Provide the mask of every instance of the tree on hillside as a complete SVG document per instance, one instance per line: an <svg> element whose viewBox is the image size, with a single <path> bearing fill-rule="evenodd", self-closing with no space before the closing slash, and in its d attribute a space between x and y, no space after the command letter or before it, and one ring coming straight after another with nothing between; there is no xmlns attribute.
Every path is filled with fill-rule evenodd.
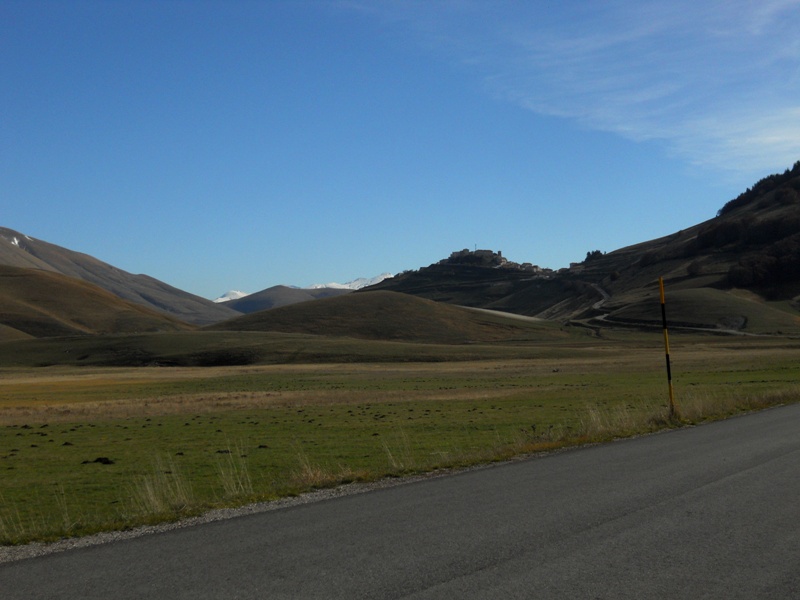
<svg viewBox="0 0 800 600"><path fill-rule="evenodd" d="M800 161L797 161L791 169L787 169L783 174L776 174L770 175L758 181L752 188L748 188L746 191L724 205L717 213L718 217L728 213L737 208L747 205L755 199L771 191L788 182L794 178L800 176Z"/></svg>

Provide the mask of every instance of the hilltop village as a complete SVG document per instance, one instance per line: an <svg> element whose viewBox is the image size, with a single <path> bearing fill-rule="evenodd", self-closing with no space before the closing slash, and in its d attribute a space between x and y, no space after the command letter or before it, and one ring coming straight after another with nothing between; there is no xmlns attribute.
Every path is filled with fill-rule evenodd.
<svg viewBox="0 0 800 600"><path fill-rule="evenodd" d="M465 265L525 271L542 276L547 276L554 273L553 269L543 268L528 262L522 263L518 263L510 261L503 257L502 252L484 249L469 250L464 248L463 250L452 252L448 258L440 260L438 265Z"/></svg>

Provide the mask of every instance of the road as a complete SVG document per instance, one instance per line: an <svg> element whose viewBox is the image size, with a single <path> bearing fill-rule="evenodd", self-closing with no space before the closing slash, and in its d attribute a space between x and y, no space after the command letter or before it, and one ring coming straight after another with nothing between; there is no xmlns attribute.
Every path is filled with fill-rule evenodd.
<svg viewBox="0 0 800 600"><path fill-rule="evenodd" d="M800 405L791 405L711 424L555 454L371 492L0 565L0 598L41 598L343 599L534 598L641 599L656 598L800 598Z"/></svg>

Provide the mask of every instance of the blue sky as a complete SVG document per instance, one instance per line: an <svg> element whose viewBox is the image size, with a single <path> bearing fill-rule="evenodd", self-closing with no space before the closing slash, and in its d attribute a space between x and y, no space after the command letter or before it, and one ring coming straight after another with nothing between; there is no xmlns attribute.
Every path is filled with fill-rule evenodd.
<svg viewBox="0 0 800 600"><path fill-rule="evenodd" d="M465 247L500 250L511 260L558 268L583 259L589 249L608 251L671 233L713 217L723 204L766 175L784 170L800 159L800 0L457 1L265 1L3 0L0 13L0 224L209 298L237 288L251 293L277 284L310 285L423 267Z"/></svg>

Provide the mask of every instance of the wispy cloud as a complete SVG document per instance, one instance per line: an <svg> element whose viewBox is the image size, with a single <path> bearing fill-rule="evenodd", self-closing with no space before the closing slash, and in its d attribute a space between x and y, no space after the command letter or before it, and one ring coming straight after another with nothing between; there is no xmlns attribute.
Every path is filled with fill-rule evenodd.
<svg viewBox="0 0 800 600"><path fill-rule="evenodd" d="M796 31L800 16L800 0L672 0L611 0L604 2L566 2L557 9L555 3L451 2L383 4L430 42L481 73L490 93L540 114L575 120L588 128L611 132L636 141L660 140L673 155L703 167L750 173L787 167L800 158L800 36Z"/></svg>

